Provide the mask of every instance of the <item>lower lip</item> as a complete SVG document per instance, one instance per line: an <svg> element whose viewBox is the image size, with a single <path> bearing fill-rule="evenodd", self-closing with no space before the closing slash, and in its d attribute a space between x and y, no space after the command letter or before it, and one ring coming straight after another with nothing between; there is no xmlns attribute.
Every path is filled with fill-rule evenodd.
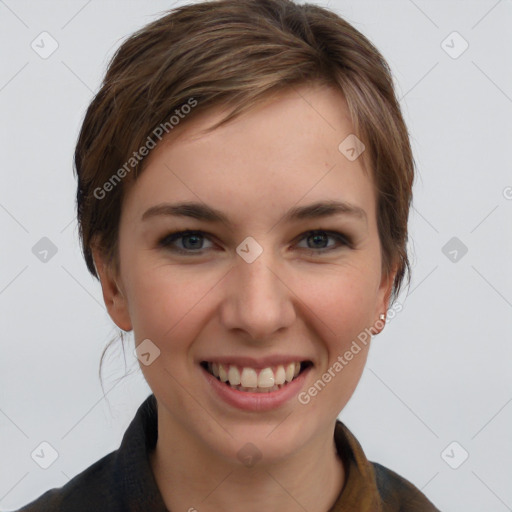
<svg viewBox="0 0 512 512"><path fill-rule="evenodd" d="M259 393L239 391L220 381L206 370L202 367L200 367L209 385L209 388L213 389L217 396L230 405L239 409L251 411L266 411L280 407L298 394L304 383L306 377L313 366L309 366L293 380L280 389L272 392L265 392Z"/></svg>

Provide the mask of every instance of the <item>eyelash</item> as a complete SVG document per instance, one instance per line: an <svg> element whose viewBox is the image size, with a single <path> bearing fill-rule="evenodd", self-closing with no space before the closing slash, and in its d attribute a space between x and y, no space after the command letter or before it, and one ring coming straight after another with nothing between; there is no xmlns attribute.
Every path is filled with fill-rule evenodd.
<svg viewBox="0 0 512 512"><path fill-rule="evenodd" d="M206 232L199 230L186 230L169 233L158 241L158 246L182 254L190 255L191 254L202 255L202 250L196 251L180 249L175 247L171 248L171 243L181 238L198 235L203 236L208 239L211 239ZM331 238L335 238L338 242L347 247L352 248L352 241L350 237L337 232L318 229L314 230L308 231L300 235L299 241L314 235L325 234ZM335 250L340 247L331 247L317 250L313 249L300 249L310 251L315 254L321 254Z"/></svg>

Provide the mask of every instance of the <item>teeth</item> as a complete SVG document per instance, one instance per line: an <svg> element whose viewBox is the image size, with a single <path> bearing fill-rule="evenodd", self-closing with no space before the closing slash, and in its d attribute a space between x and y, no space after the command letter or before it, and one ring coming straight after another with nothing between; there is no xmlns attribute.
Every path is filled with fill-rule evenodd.
<svg viewBox="0 0 512 512"><path fill-rule="evenodd" d="M250 388L257 387L258 382L258 378L257 373L254 369L245 367L242 371L241 376L241 386ZM231 385L235 384L230 382Z"/></svg>
<svg viewBox="0 0 512 512"><path fill-rule="evenodd" d="M237 367L232 365L229 368L228 375L228 379L231 385L240 385L241 383L241 378L240 373Z"/></svg>
<svg viewBox="0 0 512 512"><path fill-rule="evenodd" d="M226 371L222 365L220 363L219 366L219 376L221 381L224 382L228 381L228 375Z"/></svg>
<svg viewBox="0 0 512 512"><path fill-rule="evenodd" d="M283 366L284 365L279 365L275 373L275 384L280 385L284 384L285 380L285 370Z"/></svg>
<svg viewBox="0 0 512 512"><path fill-rule="evenodd" d="M300 361L286 365L279 365L274 368L268 367L261 370L258 375L258 370L248 367L244 367L240 369L235 365L225 365L218 363L208 363L208 370L222 382L226 382L233 387L240 390L251 392L257 392L261 390L272 391L279 389L287 383L292 381L299 374L301 367Z"/></svg>
<svg viewBox="0 0 512 512"><path fill-rule="evenodd" d="M275 378L274 373L271 368L264 368L260 373L258 377L258 387L261 388L266 388L273 387L275 382Z"/></svg>
<svg viewBox="0 0 512 512"><path fill-rule="evenodd" d="M295 363L289 363L291 364L287 365L285 373L285 378L287 382L289 382L293 379L295 372Z"/></svg>

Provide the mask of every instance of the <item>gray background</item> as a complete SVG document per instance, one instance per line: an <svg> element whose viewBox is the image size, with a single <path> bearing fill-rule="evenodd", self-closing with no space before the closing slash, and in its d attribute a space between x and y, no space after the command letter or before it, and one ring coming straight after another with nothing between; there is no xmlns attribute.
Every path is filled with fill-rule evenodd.
<svg viewBox="0 0 512 512"><path fill-rule="evenodd" d="M512 174L509 154L512 141L512 0L448 1L352 1L332 0L323 4L338 12L373 41L390 63L412 139L418 172L410 221L411 287L398 298L404 309L375 337L366 370L353 397L340 416L359 439L369 459L380 462L412 481L443 511L512 511L512 382L510 369L512 357ZM87 272L78 244L72 155L83 114L104 73L108 59L124 38L176 4L170 1L44 1L0 0L0 142L1 146L0 231L2 235L0 275L0 509L12 511L53 487L58 487L117 447L139 404L151 393L130 350L126 351L126 369L120 345L108 352L103 373L108 400L104 400L97 373L101 350L117 331L104 306L100 286ZM43 440L55 448L59 457L47 470L40 467L30 456ZM46 30L60 45L53 54L44 60L30 46ZM32 250L44 236L51 240L58 252L43 263ZM451 33L456 30L470 46L460 55L464 42ZM119 381L127 369L133 374ZM462 244L469 250L461 257Z"/></svg>

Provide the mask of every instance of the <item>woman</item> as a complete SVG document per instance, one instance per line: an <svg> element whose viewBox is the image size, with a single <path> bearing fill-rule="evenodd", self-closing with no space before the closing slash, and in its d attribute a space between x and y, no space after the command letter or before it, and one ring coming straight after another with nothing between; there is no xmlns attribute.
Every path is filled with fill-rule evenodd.
<svg viewBox="0 0 512 512"><path fill-rule="evenodd" d="M113 321L124 331L133 331L141 369L153 393L140 407L118 450L99 460L61 488L48 491L21 511L57 510L232 511L434 511L439 510L410 482L383 466L368 461L355 437L337 417L355 390L365 365L372 335L380 333L409 267L406 249L408 216L415 168L408 137L386 62L372 44L360 33L334 13L314 5L297 5L288 0L223 0L180 7L140 30L124 42L110 63L103 85L87 111L75 152L78 216L83 251L89 271L101 281L104 300Z"/></svg>

